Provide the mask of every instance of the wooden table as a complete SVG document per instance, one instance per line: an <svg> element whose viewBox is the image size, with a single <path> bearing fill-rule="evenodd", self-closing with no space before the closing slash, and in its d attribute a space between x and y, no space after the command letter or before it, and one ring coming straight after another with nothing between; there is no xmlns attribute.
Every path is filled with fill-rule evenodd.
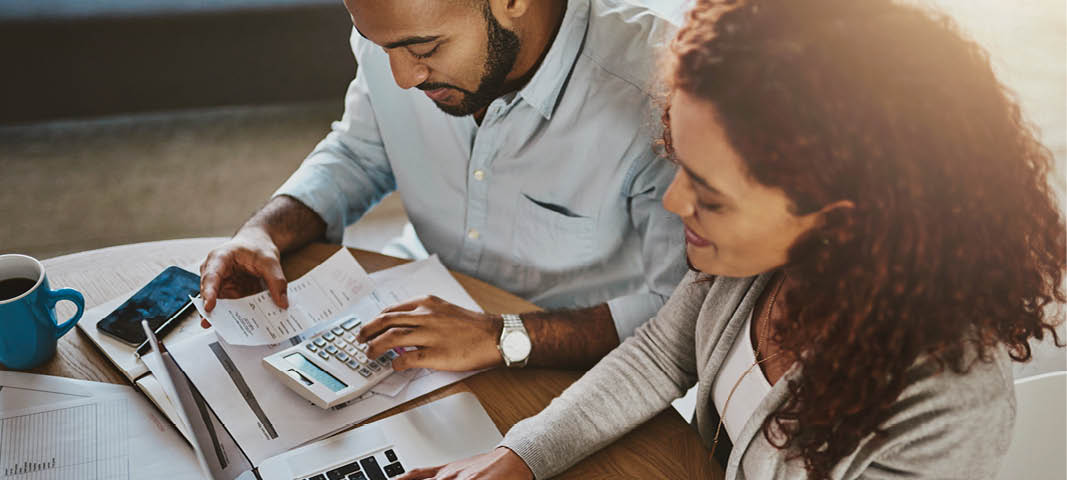
<svg viewBox="0 0 1067 480"><path fill-rule="evenodd" d="M576 465L558 478L722 479L723 471L708 455L695 432L673 409L669 408L619 440ZM53 288L72 287L84 292L87 309L137 289L168 265L197 266L210 249L226 239L220 238L198 238L127 245L57 257L43 262ZM582 372L544 369L500 369L484 372L411 401L369 419L373 421L458 392L469 391L476 395L500 431L505 432L515 423L540 411L569 385L581 376ZM57 354L50 362L32 371L38 373L107 382L129 384L125 379L81 332L67 334L61 341ZM538 307L515 296L465 275L453 274L485 311L493 313L533 311ZM314 244L283 258L283 268L288 279L297 278L334 253L339 247L335 245ZM368 251L351 250L358 261L370 272L400 264L403 260ZM69 316L73 309L63 303L57 308L62 319Z"/></svg>

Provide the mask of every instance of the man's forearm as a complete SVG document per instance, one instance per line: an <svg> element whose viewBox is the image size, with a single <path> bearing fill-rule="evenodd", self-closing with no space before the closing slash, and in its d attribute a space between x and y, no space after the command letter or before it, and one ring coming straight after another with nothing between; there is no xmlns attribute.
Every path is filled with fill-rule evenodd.
<svg viewBox="0 0 1067 480"><path fill-rule="evenodd" d="M598 306L576 310L528 313L522 314L522 319L531 339L532 351L527 365L541 367L577 369L589 368L620 343L612 315L606 303Z"/></svg>
<svg viewBox="0 0 1067 480"><path fill-rule="evenodd" d="M311 242L324 237L327 226L324 220L314 211L299 201L287 195L279 195L271 200L242 226L238 234L251 230L257 230L267 234L278 249L281 254L301 247Z"/></svg>

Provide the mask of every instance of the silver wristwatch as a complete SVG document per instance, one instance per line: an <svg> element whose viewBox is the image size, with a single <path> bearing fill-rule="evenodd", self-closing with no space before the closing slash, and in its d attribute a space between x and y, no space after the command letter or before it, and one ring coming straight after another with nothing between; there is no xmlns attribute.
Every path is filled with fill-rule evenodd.
<svg viewBox="0 0 1067 480"><path fill-rule="evenodd" d="M513 314L502 314L503 328L498 344L498 349L502 356L507 367L525 367L532 349L530 338L519 315Z"/></svg>

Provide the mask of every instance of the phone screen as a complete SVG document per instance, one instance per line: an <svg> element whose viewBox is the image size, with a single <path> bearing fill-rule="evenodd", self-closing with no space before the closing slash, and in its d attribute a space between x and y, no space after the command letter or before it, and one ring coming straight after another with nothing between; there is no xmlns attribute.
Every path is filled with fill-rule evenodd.
<svg viewBox="0 0 1067 480"><path fill-rule="evenodd" d="M145 341L146 337L141 325L141 319L148 319L151 328L155 330L187 303L190 297L199 294L200 276L171 265L119 307L97 323L98 329L131 345L136 346Z"/></svg>

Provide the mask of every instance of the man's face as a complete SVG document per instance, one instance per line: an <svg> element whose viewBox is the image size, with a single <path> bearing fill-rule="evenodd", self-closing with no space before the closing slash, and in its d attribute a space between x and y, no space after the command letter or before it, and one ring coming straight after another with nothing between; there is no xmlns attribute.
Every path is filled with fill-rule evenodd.
<svg viewBox="0 0 1067 480"><path fill-rule="evenodd" d="M369 40L382 47L388 56L395 81L402 88L419 88L443 111L454 116L470 115L484 108L495 99L508 91L506 80L519 54L519 40L515 33L502 27L489 10L488 2L469 2L461 0L344 0L357 31Z"/></svg>

